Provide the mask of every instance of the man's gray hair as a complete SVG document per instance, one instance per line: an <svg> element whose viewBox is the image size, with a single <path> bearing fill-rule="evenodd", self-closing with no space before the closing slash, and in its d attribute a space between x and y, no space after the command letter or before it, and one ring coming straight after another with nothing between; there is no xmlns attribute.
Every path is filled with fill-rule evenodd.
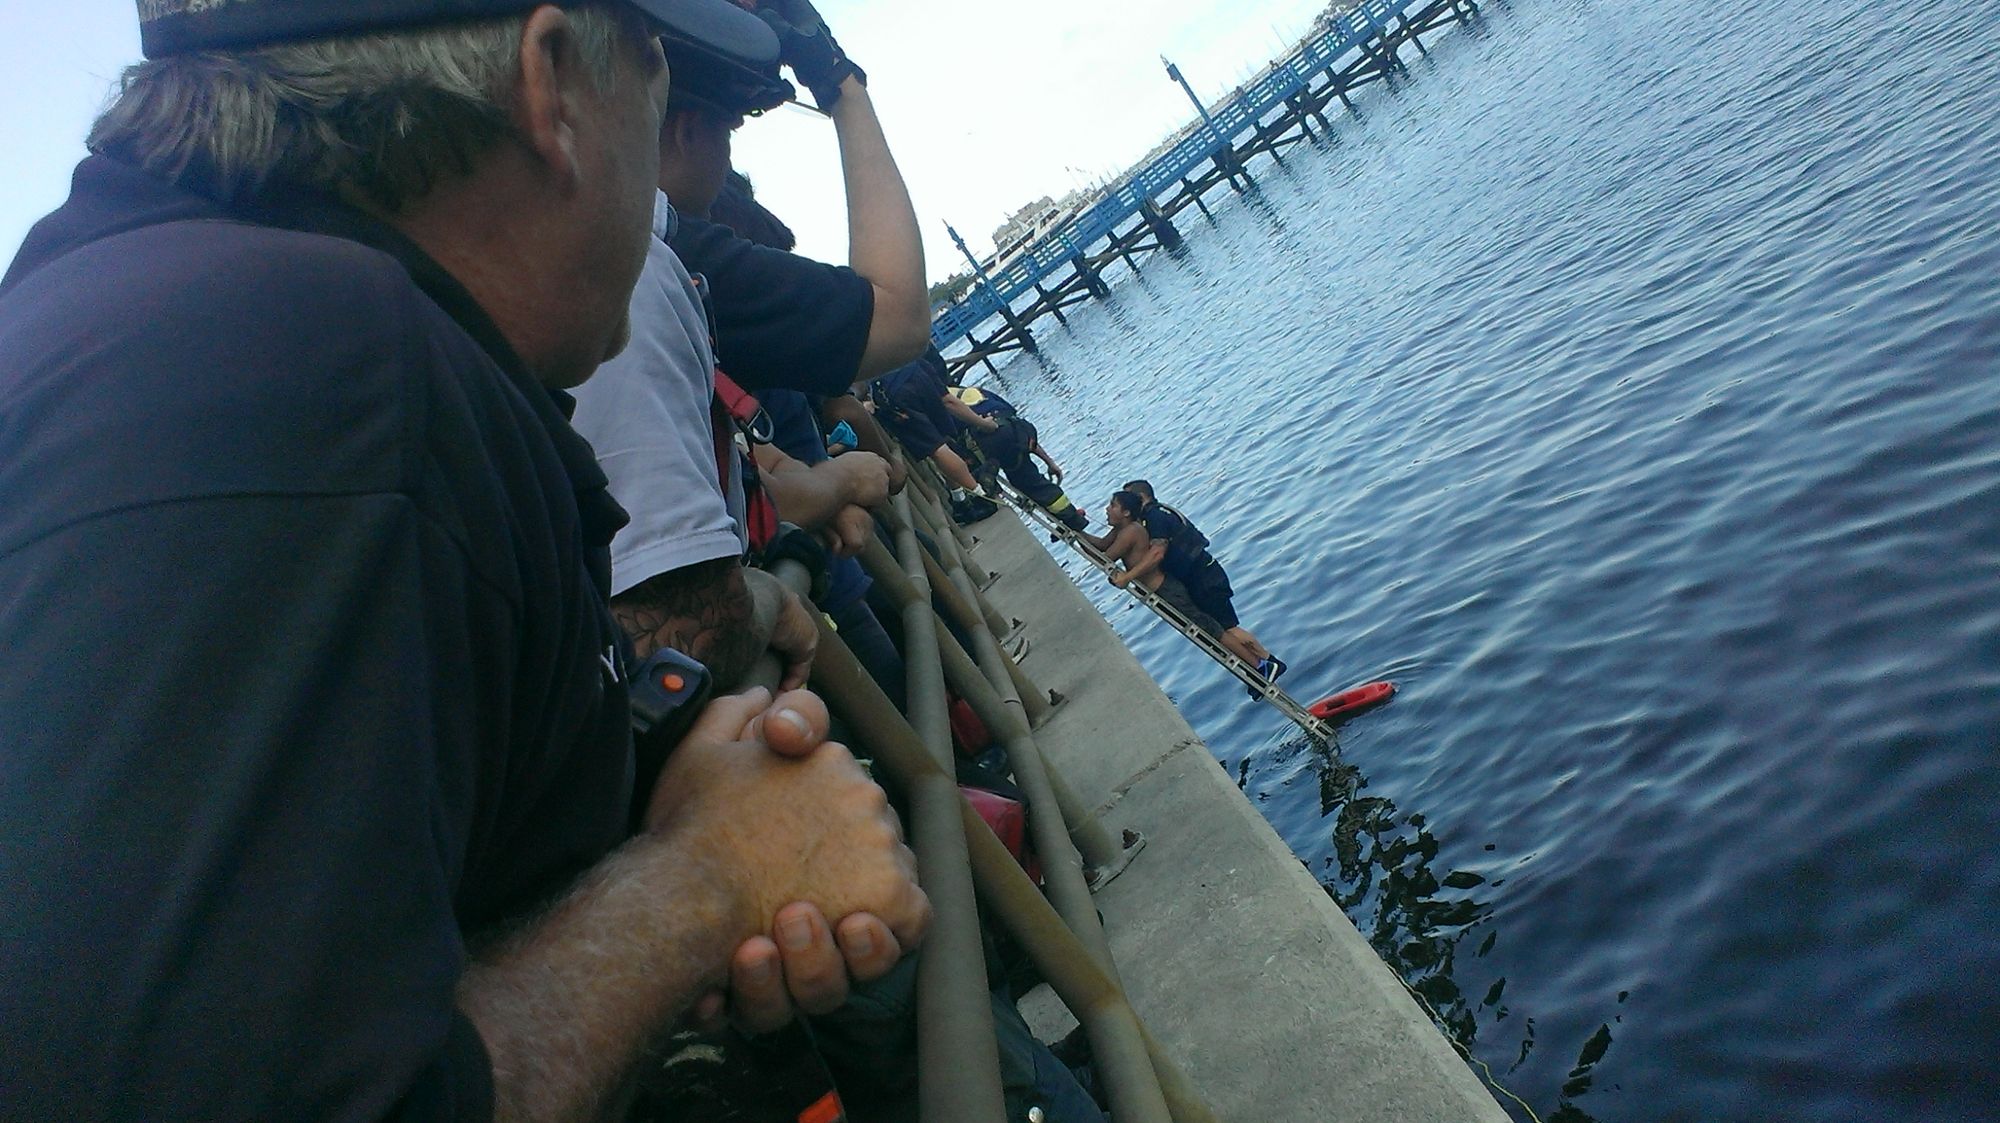
<svg viewBox="0 0 2000 1123"><path fill-rule="evenodd" d="M426 195L444 177L469 173L480 155L513 132L510 113L519 73L519 51L526 15L227 51L194 52L141 63L126 71L115 99L93 127L87 146L205 195L232 202L252 200L274 181L332 192L355 192L391 213ZM616 58L644 33L622 9L587 4L568 11L586 72L600 91L609 92L617 80Z"/></svg>

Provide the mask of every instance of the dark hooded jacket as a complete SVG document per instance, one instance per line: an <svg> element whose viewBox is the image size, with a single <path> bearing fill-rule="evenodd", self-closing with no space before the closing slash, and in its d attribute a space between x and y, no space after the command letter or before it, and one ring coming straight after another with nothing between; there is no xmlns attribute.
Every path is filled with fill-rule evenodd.
<svg viewBox="0 0 2000 1123"><path fill-rule="evenodd" d="M33 231L0 287L0 626L8 660L0 695L0 1041L8 1074L0 1116L25 1119L278 1119L481 1118L491 1114L491 1068L475 1030L453 1004L468 939L547 899L624 837L633 768L619 638L605 608L609 538L622 519L585 444L463 287L394 230L323 199L299 196L233 212L104 157L80 165L69 201Z"/></svg>

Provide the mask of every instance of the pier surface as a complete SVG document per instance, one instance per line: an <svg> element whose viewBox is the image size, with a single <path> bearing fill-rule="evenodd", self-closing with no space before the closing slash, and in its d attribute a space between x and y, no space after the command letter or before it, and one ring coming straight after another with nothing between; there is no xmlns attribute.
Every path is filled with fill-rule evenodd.
<svg viewBox="0 0 2000 1123"><path fill-rule="evenodd" d="M985 593L1000 614L1026 622L1033 647L1022 668L1042 690L1054 689L1066 698L1036 734L1044 752L1115 836L1124 827L1144 833L1148 844L1125 873L1095 895L1125 987L1138 1013L1228 1123L1507 1123L1507 1115L1340 910L1241 793L1185 720L1032 532L1006 510L972 527L980 563L1001 576ZM1075 1023L1044 986L1024 1000L1023 1011L1046 1040L1066 1033Z"/></svg>

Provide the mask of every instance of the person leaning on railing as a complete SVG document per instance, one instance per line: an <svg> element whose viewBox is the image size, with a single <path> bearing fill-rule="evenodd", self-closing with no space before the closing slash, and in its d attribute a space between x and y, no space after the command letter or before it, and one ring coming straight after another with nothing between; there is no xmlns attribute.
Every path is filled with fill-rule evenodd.
<svg viewBox="0 0 2000 1123"><path fill-rule="evenodd" d="M717 358L709 325L721 322L728 303L704 275L697 281L670 245L685 218L666 188L675 187L684 206L705 214L728 169L726 133L746 115L774 107L794 91L779 75L779 39L765 24L744 13L757 32L740 44L670 33L663 43L674 77L664 121L648 147L658 172L653 241L629 311L634 343L578 392L577 427L597 449L615 496L633 515L613 542L612 607L641 656L668 646L703 663L724 689L736 684L768 646L783 655L789 681L803 681L817 635L804 602L765 573L742 564L772 546L778 515L826 535L832 548L852 554L873 527L865 508L887 499L890 465L869 454L818 467L800 464L775 451L752 398L733 391L738 379ZM813 386L824 377L809 369L784 369L739 380L755 386ZM723 146L700 175L689 175L682 157L718 128ZM775 618L770 635L759 634L753 620ZM747 463L737 432L762 465ZM760 598L778 607L760 610Z"/></svg>
<svg viewBox="0 0 2000 1123"><path fill-rule="evenodd" d="M880 454L860 447L864 440L852 422L840 420L851 442L836 457L822 431L828 416L845 417L843 410L826 408L833 402L854 402L850 396L816 397L797 390L765 388L756 395L771 423L770 442L754 450L768 477L779 514L787 521L806 527L830 505L826 498L858 464L871 470L877 461L889 469L887 493L899 492L904 481L899 457L884 435L879 438ZM867 504L858 526L842 525L852 508L840 508L828 525L835 529L824 589L814 605L828 615L844 643L900 711L906 704L906 668L898 649L867 601L872 583L854 558L876 530ZM746 179L732 172L711 210L711 217L760 246L788 252L796 244L791 231L779 218L756 201ZM864 429L880 434L864 411ZM776 460L780 456L798 467L788 470Z"/></svg>
<svg viewBox="0 0 2000 1123"><path fill-rule="evenodd" d="M673 1021L729 1005L765 1019L838 1000L848 978L881 974L923 933L929 909L879 791L825 734L824 710L809 693L715 702L672 756L635 835L625 647L607 610L605 545L621 520L561 395L624 343L626 303L642 264L656 167L646 159L668 81L655 34L710 32L731 10L719 0L533 6L518 0L237 1L142 3L146 54L97 125L68 202L34 229L1 285L0 626L15 668L0 680L1 1040L7 1044L5 1116L44 1119L540 1119L596 1116L645 1046Z"/></svg>
<svg viewBox="0 0 2000 1123"><path fill-rule="evenodd" d="M779 517L803 526L838 526L841 511L876 506L889 497L884 458L854 451L829 461L805 395L811 389L851 403L841 392L869 360L851 344L876 338L883 305L839 298L842 291L869 287L858 275L743 240L732 230L713 228L692 246L722 268L712 279L717 357L724 372L757 390L772 427L747 435ZM728 136L749 112L767 107L774 75L691 42L668 38L668 58L674 67L670 117L660 132L660 187L673 206L666 247L657 245L647 270L683 268L681 234L692 216L710 216L728 177ZM916 1088L915 957L883 976L857 986L852 1003L838 1009L814 1009L814 1039L857 1119L901 1119L913 1113ZM607 406L595 397L615 386L686 400L683 378L665 378L667 364L639 362L664 339L686 349L686 332L644 303L649 280L642 280L631 312L640 347L612 363L585 393L579 421L589 427L614 417L633 436L600 443L616 494L643 509L662 502L687 502L697 488L689 478L715 479L690 456L671 481L632 474L632 465L673 426L633 423L653 406ZM1034 1036L1005 995L993 995L1004 1095L1020 1120L1033 1110L1052 1123L1102 1123L1102 1113L1068 1070ZM686 627L713 599L682 592L682 573L659 571L660 554L638 542L626 549L627 528L613 548L623 600L613 602L643 648L667 634L702 639ZM861 545L839 528L826 604L841 638L899 704L904 696L904 662L865 600L869 582L849 555ZM732 215L781 238L784 224L748 200L732 200ZM828 107L825 77L797 67L802 46L789 35L786 61ZM766 332L799 349L797 362L779 361L755 343ZM744 272L791 280L771 290L721 282ZM837 483L860 469L873 494L846 491ZM636 613L635 608L668 600L685 606L675 613ZM744 371L726 351L732 330L743 334L737 355L752 366ZM842 99L861 87L853 76L843 76ZM871 419L860 413L861 429L874 430ZM865 517L859 534L875 534ZM919 257L911 275L921 281Z"/></svg>

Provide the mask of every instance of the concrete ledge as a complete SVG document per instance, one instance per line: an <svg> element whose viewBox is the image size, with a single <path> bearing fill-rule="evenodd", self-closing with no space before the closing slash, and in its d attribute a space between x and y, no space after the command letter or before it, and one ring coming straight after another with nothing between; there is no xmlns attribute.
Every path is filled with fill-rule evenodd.
<svg viewBox="0 0 2000 1123"><path fill-rule="evenodd" d="M1034 649L1022 668L1037 685L1068 697L1037 735L1045 754L1114 832L1128 826L1147 835L1148 847L1124 874L1096 896L1126 988L1143 1019L1175 1055L1221 1117L1233 1122L1507 1123L1508 1117L1356 930L1222 770L1194 732L1030 530L1005 511L973 527L980 563L1002 575L985 594L1001 613L1027 622ZM1074 1024L1045 987L1022 1005L1039 1032L1054 1038Z"/></svg>

